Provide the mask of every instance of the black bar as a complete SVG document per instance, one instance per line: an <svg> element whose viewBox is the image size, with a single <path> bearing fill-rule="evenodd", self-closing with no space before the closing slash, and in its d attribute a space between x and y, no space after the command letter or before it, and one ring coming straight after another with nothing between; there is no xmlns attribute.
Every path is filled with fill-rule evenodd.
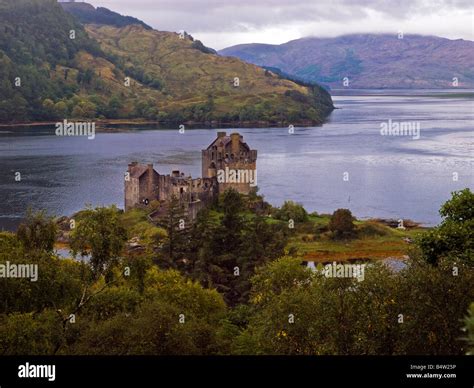
<svg viewBox="0 0 474 388"><path fill-rule="evenodd" d="M465 387L472 388L474 384L474 356L441 356L437 357L415 356L346 356L284 357L280 356L236 357L229 356L215 357L194 356L174 357L145 356L103 357L75 357L71 356L43 357L0 357L0 388L8 388L34 385L61 387L81 386L86 387L109 387L116 386L145 387L200 386L214 386L226 387L230 384L238 384L246 387L261 384L261 388L276 384L284 384L289 387L381 387ZM38 378L19 378L19 365L55 365L54 381L48 381L48 377ZM409 378L406 374L419 374L422 376ZM443 376L431 377L427 374Z"/></svg>

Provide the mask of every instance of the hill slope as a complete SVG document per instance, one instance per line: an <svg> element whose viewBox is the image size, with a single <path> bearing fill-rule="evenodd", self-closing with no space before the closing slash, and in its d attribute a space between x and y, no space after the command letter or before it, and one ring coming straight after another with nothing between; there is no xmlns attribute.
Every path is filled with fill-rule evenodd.
<svg viewBox="0 0 474 388"><path fill-rule="evenodd" d="M103 7L99 7L95 8L93 5L86 3L75 3L59 3L65 11L71 14L82 23L87 24L91 23L98 24L110 25L118 27L122 27L135 24L140 25L147 29L152 29L152 28L139 19L128 16L123 16L115 12Z"/></svg>
<svg viewBox="0 0 474 388"><path fill-rule="evenodd" d="M261 121L262 125L278 123L309 124L321 123L332 108L331 96L318 86L307 86L287 80L272 72L234 58L222 58L188 35L180 36L176 33L156 31L140 24L133 23L120 27L99 23L82 25L53 0L3 0L0 4L0 31L6 32L0 35L0 119L4 122L33 120L39 121L69 118L143 119L164 121L197 122L217 121L232 124L244 121ZM71 38L71 30L75 36Z"/></svg>
<svg viewBox="0 0 474 388"><path fill-rule="evenodd" d="M393 35L379 35L363 34L361 35L350 35L333 38L303 38L280 45L252 44L233 46L220 51L221 55L234 56L254 64L279 68L285 72L303 79L323 83L335 88L341 88L343 78L348 76L351 88L452 88L453 77L458 77L460 87L474 87L474 42L462 40L452 40L431 36L405 35L402 40Z"/></svg>
<svg viewBox="0 0 474 388"><path fill-rule="evenodd" d="M136 89L142 98L152 98L157 104L158 110L167 112L174 118L180 119L182 115L196 121L216 119L232 122L242 120L265 120L274 121L285 120L316 119L321 118L331 105L330 99L325 92L316 87L313 89L282 78L257 66L245 63L235 58L225 58L201 51L189 35L182 39L175 33L146 30L138 26L130 26L120 29L109 26L88 25L86 28L90 35L100 43L103 50L115 57L118 63L130 74L141 74L154 80L159 84L158 90L152 91Z"/></svg>
<svg viewBox="0 0 474 388"><path fill-rule="evenodd" d="M43 101L51 99L70 99L80 88L80 82L76 82L76 78L84 78L82 73L72 69L75 57L81 50L97 57L102 55L98 43L90 39L80 23L64 12L61 7L52 0L1 0L0 6L0 121L43 120L48 119L48 110L43 107ZM64 73L59 78L58 73Z"/></svg>

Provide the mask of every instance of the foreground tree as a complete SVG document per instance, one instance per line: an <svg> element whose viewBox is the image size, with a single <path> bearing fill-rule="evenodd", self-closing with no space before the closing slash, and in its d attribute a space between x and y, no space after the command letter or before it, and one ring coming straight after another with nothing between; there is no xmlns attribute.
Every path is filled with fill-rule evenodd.
<svg viewBox="0 0 474 388"><path fill-rule="evenodd" d="M114 206L108 208L104 207L99 207L95 209L88 208L78 214L76 222L76 227L72 230L70 243L71 249L74 255L80 254L84 256L90 255L90 263L96 277L105 272L116 262L123 250L127 235L126 231L122 224L119 214L119 210Z"/></svg>
<svg viewBox="0 0 474 388"><path fill-rule="evenodd" d="M474 194L467 188L464 190L452 193L452 199L446 202L440 210L440 214L443 218L442 224L428 232L421 237L418 243L424 257L430 263L435 265L443 258L449 257L453 260L462 261L468 263L471 267L474 266Z"/></svg>
<svg viewBox="0 0 474 388"><path fill-rule="evenodd" d="M468 346L468 350L467 354L470 355L474 355L474 303L471 303L468 315L465 320L465 330L467 334L466 338Z"/></svg>
<svg viewBox="0 0 474 388"><path fill-rule="evenodd" d="M234 344L234 352L241 354L317 355L366 355L429 354L433 355L466 354L466 343L461 338L460 326L468 305L474 297L474 271L466 266L460 267L457 275L453 275L451 266L442 263L436 268L423 261L415 261L402 271L395 273L382 264L374 264L365 268L364 281L348 278L328 278L320 273L313 273L300 265L298 260L284 257L261 268L253 279L251 303L253 307L248 327L241 332Z"/></svg>
<svg viewBox="0 0 474 388"><path fill-rule="evenodd" d="M195 247L195 259L193 259L195 270L194 277L207 287L216 289L223 294L227 303L234 306L240 298L235 286L236 279L240 270L238 266L238 260L241 253L242 241L242 233L244 228L243 207L243 201L239 193L231 189L222 194L219 200L219 213L204 212L199 219L193 234L199 231L203 233L203 237L210 237L207 241L201 239L199 247Z"/></svg>
<svg viewBox="0 0 474 388"><path fill-rule="evenodd" d="M0 315L0 355L52 355L57 347L64 339L61 324L57 318L56 312L52 310L46 310L38 314L29 313L13 313L9 315Z"/></svg>
<svg viewBox="0 0 474 388"><path fill-rule="evenodd" d="M155 267L147 271L144 294L140 296L138 292L127 290L127 285L114 287L99 295L78 317L81 323L79 336L67 353L85 354L118 355L194 355L215 354L219 348L219 340L217 336L221 320L225 317L226 307L220 295L214 290L206 290L196 282L187 280L175 270L160 270Z"/></svg>
<svg viewBox="0 0 474 388"><path fill-rule="evenodd" d="M27 212L26 219L19 227L17 233L18 238L27 250L40 250L48 252L52 252L54 248L54 244L56 240L58 229L53 217L50 216L44 211L33 212L30 208Z"/></svg>
<svg viewBox="0 0 474 388"><path fill-rule="evenodd" d="M23 244L13 233L1 232L0 237L0 264L20 265L35 266L35 277L25 278L18 278L0 277L0 314L39 312L45 309L67 309L74 304L81 291L81 285L84 279L89 277L90 271L85 264L64 259L60 259L51 253L34 249L25 249Z"/></svg>
<svg viewBox="0 0 474 388"><path fill-rule="evenodd" d="M208 210L200 214L192 232L193 247L191 251L193 266L192 276L207 287L216 289L223 294L227 303L232 306L247 302L250 289L250 279L253 275L256 267L283 255L287 240L287 236L281 225L269 224L265 218L248 210L240 194L234 190L227 190L221 197L219 201L219 212Z"/></svg>
<svg viewBox="0 0 474 388"><path fill-rule="evenodd" d="M166 214L160 221L160 225L166 230L167 234L164 240L161 251L162 253L162 259L159 263L161 267L179 269L186 273L187 269L187 255L189 248L189 222L186 216L183 205L176 196L173 195L168 205L168 208Z"/></svg>
<svg viewBox="0 0 474 388"><path fill-rule="evenodd" d="M474 269L463 263L453 263L451 258L441 259L436 267L432 265L423 258L414 256L409 264L401 273L401 281L395 297L398 305L399 314L402 314L403 323L400 324L401 336L398 346L398 352L402 354L426 354L435 355L466 354L466 344L463 340L461 331L462 323L469 305L474 299Z"/></svg>

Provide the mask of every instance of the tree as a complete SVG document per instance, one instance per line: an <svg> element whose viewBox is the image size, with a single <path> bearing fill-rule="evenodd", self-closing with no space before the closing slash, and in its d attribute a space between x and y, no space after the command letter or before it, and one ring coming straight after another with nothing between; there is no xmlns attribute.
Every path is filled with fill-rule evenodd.
<svg viewBox="0 0 474 388"><path fill-rule="evenodd" d="M116 261L124 249L124 245L127 238L127 234L125 229L122 225L118 209L114 206L108 207L89 208L81 212L77 215L76 226L72 231L70 245L74 256L79 253L83 256L90 254L91 257L90 262L94 273L98 276L108 270Z"/></svg>
<svg viewBox="0 0 474 388"><path fill-rule="evenodd" d="M221 252L225 252L232 255L238 252L241 243L240 236L243 229L243 220L242 213L244 205L241 195L234 189L227 189L221 196L219 200L219 206L223 213L220 230L218 232L222 250Z"/></svg>
<svg viewBox="0 0 474 388"><path fill-rule="evenodd" d="M39 312L47 308L56 309L66 309L74 303L81 291L81 284L90 274L87 267L82 263L75 261L60 259L55 254L40 248L24 244L15 234L4 232L0 234L0 264L8 262L12 265L26 265L36 267L35 274L30 269L31 278L16 278L0 277L0 313L8 314L15 312L25 313L30 312Z"/></svg>
<svg viewBox="0 0 474 388"><path fill-rule="evenodd" d="M19 227L17 233L18 238L27 250L42 250L48 252L53 252L57 234L57 226L53 218L53 217L47 215L46 211L39 211L35 213L30 209L27 212L26 219Z"/></svg>
<svg viewBox="0 0 474 388"><path fill-rule="evenodd" d="M23 98L20 94L16 93L11 101L10 120L12 117L14 121L20 121L24 120L28 118L28 103L25 98Z"/></svg>
<svg viewBox="0 0 474 388"><path fill-rule="evenodd" d="M238 303L247 303L251 287L250 280L254 274L256 268L261 266L284 255L284 249L288 241L285 228L279 225L271 224L267 223L265 218L257 214L248 222L243 232L242 243L237 261L237 265L239 269L239 276L235 278L235 287L239 295Z"/></svg>
<svg viewBox="0 0 474 388"><path fill-rule="evenodd" d="M93 71L90 69L86 69L86 71L85 72L79 71L77 75L77 79L76 79L79 84L89 85L91 84L94 77L95 76Z"/></svg>
<svg viewBox="0 0 474 388"><path fill-rule="evenodd" d="M60 101L56 103L54 107L55 115L60 118L66 118L68 114L68 108L65 102L64 101Z"/></svg>
<svg viewBox="0 0 474 388"><path fill-rule="evenodd" d="M304 222L308 221L308 213L301 204L298 204L292 201L285 201L281 208L276 211L274 217L277 219L285 221L292 220L295 222Z"/></svg>
<svg viewBox="0 0 474 388"><path fill-rule="evenodd" d="M474 270L463 262L455 263L450 259L440 259L436 267L423 258L412 254L412 260L406 268L402 271L400 284L394 298L398 306L399 314L403 314L403 323L400 327L400 339L396 350L400 354L458 355L466 353L467 345L462 338L461 325L470 304L474 299Z"/></svg>
<svg viewBox="0 0 474 388"><path fill-rule="evenodd" d="M354 218L350 210L346 209L338 209L332 214L328 227L331 232L333 232L335 237L338 238L348 237L352 235L354 231L355 227L354 222L353 224Z"/></svg>
<svg viewBox="0 0 474 388"><path fill-rule="evenodd" d="M444 222L463 222L474 219L474 193L472 193L468 187L466 189L452 193L452 198L443 205L440 210L440 215L444 218Z"/></svg>
<svg viewBox="0 0 474 388"><path fill-rule="evenodd" d="M42 105L48 117L55 118L56 118L54 107L54 102L50 99L45 99Z"/></svg>
<svg viewBox="0 0 474 388"><path fill-rule="evenodd" d="M167 236L163 244L162 250L165 260L161 263L163 268L171 268L180 269L185 271L187 266L186 261L189 244L189 227L187 218L184 210L183 205L177 197L174 194L168 204L168 208L165 216L160 221L161 226L166 230Z"/></svg>
<svg viewBox="0 0 474 388"><path fill-rule="evenodd" d="M115 95L109 100L107 108L107 113L110 118L117 118L119 117L119 113L123 106L123 102L121 100L119 96Z"/></svg>
<svg viewBox="0 0 474 388"><path fill-rule="evenodd" d="M91 119L95 117L97 112L97 107L93 102L85 100L80 100L78 102L74 101L73 102L73 106L71 114L72 117L78 119Z"/></svg>
<svg viewBox="0 0 474 388"><path fill-rule="evenodd" d="M214 250L214 242L220 222L217 212L213 212L209 209L203 209L198 213L197 218L191 229L191 242L189 256L192 262L191 275L194 279L199 281L204 287L209 288L214 287L214 281L222 276L222 269L217 265L218 259L218 254Z"/></svg>
<svg viewBox="0 0 474 388"><path fill-rule="evenodd" d="M200 212L191 232L191 244L189 253L192 263L191 276L199 281L206 287L215 288L224 295L226 302L233 306L247 302L250 289L250 279L253 275L256 267L283 255L287 240L286 229L282 226L268 223L265 218L248 210L242 196L236 191L231 189L226 191L220 196L217 210L209 209Z"/></svg>
<svg viewBox="0 0 474 388"><path fill-rule="evenodd" d="M195 355L215 354L217 350L217 331L226 312L226 307L220 295L214 290L205 289L196 282L189 281L174 270L160 270L155 267L147 271L143 297L131 293L123 287L115 287L100 296L84 311L80 320L88 322L77 342L70 351L80 354L163 355ZM100 313L104 307L106 314Z"/></svg>
<svg viewBox="0 0 474 388"><path fill-rule="evenodd" d="M394 272L379 262L365 267L363 282L353 278L328 278L320 272L313 272L301 266L300 261L292 258L282 258L259 268L252 280L251 305L252 311L247 328L241 332L234 345L235 351L240 354L266 354L305 355L324 354L339 355L402 354L457 355L466 353L466 341L460 338L460 324L470 303L474 297L474 271L465 265L457 267L457 275L453 275L452 263L442 261L437 268L416 257L404 270Z"/></svg>
<svg viewBox="0 0 474 388"><path fill-rule="evenodd" d="M419 239L418 244L425 259L435 266L441 258L451 257L454 260L458 260L469 263L469 265L474 266L474 194L467 188L464 190L452 193L452 198L443 205L440 210L440 215L444 218L440 225L423 235Z"/></svg>
<svg viewBox="0 0 474 388"><path fill-rule="evenodd" d="M474 303L471 303L468 315L465 319L465 330L467 334L467 338L466 338L468 345L468 350L467 354L470 355L474 355Z"/></svg>
<svg viewBox="0 0 474 388"><path fill-rule="evenodd" d="M219 199L219 208L222 210L223 214L219 227L217 228L213 243L213 254L216 255L216 264L220 270L217 272L218 278L214 279L214 286L224 294L226 302L231 305L235 305L239 298L238 291L235 286L236 278L235 272L238 268L238 260L241 253L242 239L242 233L244 226L244 220L242 215L243 207L243 201L241 195L233 189L228 189L223 193Z"/></svg>
<svg viewBox="0 0 474 388"><path fill-rule="evenodd" d="M51 310L47 310L38 314L28 313L15 313L8 315L0 315L0 355L53 355L55 349L63 340L62 331L55 312Z"/></svg>

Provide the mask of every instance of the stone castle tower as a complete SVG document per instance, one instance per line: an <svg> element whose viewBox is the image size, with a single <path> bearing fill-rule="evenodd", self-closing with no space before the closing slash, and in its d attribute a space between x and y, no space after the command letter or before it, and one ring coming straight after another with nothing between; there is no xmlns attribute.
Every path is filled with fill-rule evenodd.
<svg viewBox="0 0 474 388"><path fill-rule="evenodd" d="M153 168L153 164L146 165L133 162L129 164L125 178L125 210L129 210L137 206L147 208L152 201L157 201L163 205L163 211L167 210L165 205L174 197L178 199L191 219L195 219L199 210L203 208L219 194L230 188L234 189L242 194L248 194L256 188L257 182L256 166L257 150L251 150L242 137L239 133L233 133L229 136L224 132L218 132L218 136L202 153L202 177L194 179L179 171L174 171L168 175L161 175Z"/></svg>
<svg viewBox="0 0 474 388"><path fill-rule="evenodd" d="M243 141L243 137L238 133L233 133L229 136L224 132L218 132L217 137L209 146L206 150L202 150L202 178L217 178L219 194L229 188L233 188L242 194L249 194L252 189L256 187L257 179L256 167L257 151L252 149Z"/></svg>

